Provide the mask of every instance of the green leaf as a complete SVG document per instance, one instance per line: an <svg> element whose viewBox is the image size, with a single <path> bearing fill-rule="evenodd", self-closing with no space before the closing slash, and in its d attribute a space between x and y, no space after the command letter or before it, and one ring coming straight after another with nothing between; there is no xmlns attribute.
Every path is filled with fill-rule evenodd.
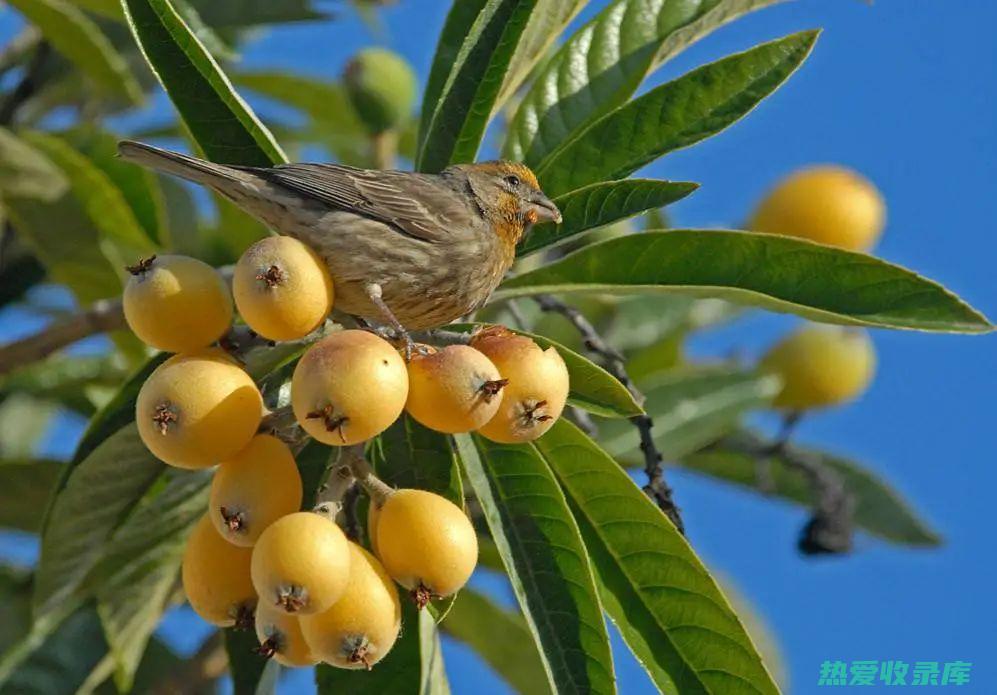
<svg viewBox="0 0 997 695"><path fill-rule="evenodd" d="M52 162L43 154L13 133L5 128L0 128L0 194L6 197L25 198L33 198L48 202L55 201L68 191L68 183L61 169Z"/></svg>
<svg viewBox="0 0 997 695"><path fill-rule="evenodd" d="M615 685L608 637L586 550L562 492L549 468L533 444L503 445L467 435L455 436L465 473L481 506L492 536L501 554L514 590L540 652L551 689L558 693L615 693Z"/></svg>
<svg viewBox="0 0 997 695"><path fill-rule="evenodd" d="M0 127L0 189L6 213L18 233L19 238L46 267L52 279L70 288L82 304L120 293L120 282L99 248L100 234L71 192L66 178L62 171L37 149Z"/></svg>
<svg viewBox="0 0 997 695"><path fill-rule="evenodd" d="M96 447L91 454L72 470L54 502L41 541L41 551L33 600L34 612L37 619L57 612L65 601L71 597L104 553L108 541L124 519L162 474L164 465L148 452L138 435L137 428L132 424L119 430Z"/></svg>
<svg viewBox="0 0 997 695"><path fill-rule="evenodd" d="M232 77L235 83L261 95L281 102L307 115L311 120L308 133L323 144L342 162L354 165L369 163L369 136L364 125L357 115L350 100L341 84L283 72L262 71L237 73Z"/></svg>
<svg viewBox="0 0 997 695"><path fill-rule="evenodd" d="M633 353L633 357L639 357L642 348L652 348L663 339L679 337L689 332L728 322L743 313L743 309L719 299L698 299L680 294L659 294L627 297L611 296L605 299L613 302L614 310L602 335L610 344L627 353Z"/></svg>
<svg viewBox="0 0 997 695"><path fill-rule="evenodd" d="M845 458L791 444L788 455L808 457L838 474L855 500L854 522L868 533L886 541L909 546L939 546L942 541L936 531L916 513L905 499L878 475ZM786 461L786 455L770 457L765 477L773 483L771 489L765 488L760 480L758 458L754 453L766 447L769 443L758 435L749 431L741 431L723 438L712 445L679 460L677 464L695 472L806 506L812 505L812 488L806 475Z"/></svg>
<svg viewBox="0 0 997 695"><path fill-rule="evenodd" d="M259 646L259 642L253 630L238 630L234 628L228 628L223 631L234 695L273 695L276 690L276 683L281 669L275 660L264 658L253 651Z"/></svg>
<svg viewBox="0 0 997 695"><path fill-rule="evenodd" d="M135 219L141 226L148 238L159 245L168 246L166 202L157 175L149 170L133 166L117 156L118 137L109 132L90 128L69 132L67 136L77 149L89 158L91 163L100 169L118 190L131 209ZM119 11L121 4L115 3Z"/></svg>
<svg viewBox="0 0 997 695"><path fill-rule="evenodd" d="M123 278L126 273L125 267L156 252L156 246L139 223L122 193L107 176L85 156L60 137L42 132L31 132L22 134L26 141L43 153L65 173L73 193L98 231L100 247L119 276Z"/></svg>
<svg viewBox="0 0 997 695"><path fill-rule="evenodd" d="M535 647L528 626L520 614L505 610L497 605L488 597L473 590L464 588L442 625L444 632L474 649L495 672L504 679L509 686L522 695L545 695L551 692L547 684L544 668Z"/></svg>
<svg viewBox="0 0 997 695"><path fill-rule="evenodd" d="M88 589L97 597L97 609L115 664L114 680L120 692L129 692L149 638L159 622L176 582L187 536L207 508L210 473L171 470L164 473L156 489L138 504L107 544L107 551L87 580Z"/></svg>
<svg viewBox="0 0 997 695"><path fill-rule="evenodd" d="M416 163L417 171L436 172L453 163L474 161L512 57L538 0L486 0L468 27L470 5L479 6L478 0L462 8L452 10L439 43L431 77L432 90L427 85L423 115L426 124ZM450 64L448 75L438 93L434 94L439 79L441 64ZM455 26L467 31L454 33ZM453 61L442 57L454 55ZM458 42L461 47L453 53Z"/></svg>
<svg viewBox="0 0 997 695"><path fill-rule="evenodd" d="M29 458L34 456L41 439L48 431L57 409L54 404L34 398L22 393L14 393L0 401L0 456L7 458Z"/></svg>
<svg viewBox="0 0 997 695"><path fill-rule="evenodd" d="M171 0L175 10L187 26L210 54L222 61L237 61L240 56L219 35L213 28L205 23L197 9L187 0Z"/></svg>
<svg viewBox="0 0 997 695"><path fill-rule="evenodd" d="M195 7L204 22L213 27L227 29L328 19L330 15L314 9L312 0L281 0L277 2L270 0L227 0L223 3L216 0L190 0L190 4Z"/></svg>
<svg viewBox="0 0 997 695"><path fill-rule="evenodd" d="M808 56L817 37L817 32L809 31L795 34L716 61L660 86L607 114L589 126L538 165L535 170L548 195L557 196L595 182L623 178L666 153L688 146L722 131L745 115L786 80Z"/></svg>
<svg viewBox="0 0 997 695"><path fill-rule="evenodd" d="M36 399L52 401L89 416L94 409L87 391L98 389L118 388L125 374L119 356L112 353L100 355L54 355L42 360L30 363L8 374L0 376L0 392L15 392L29 395Z"/></svg>
<svg viewBox="0 0 997 695"><path fill-rule="evenodd" d="M662 373L645 391L645 409L654 422L653 439L666 461L673 461L714 441L734 427L746 412L767 406L778 391L780 384L778 378L734 367L681 369ZM629 423L606 421L601 423L599 443L608 453L628 465L637 465L643 460L638 450L639 439L635 430Z"/></svg>
<svg viewBox="0 0 997 695"><path fill-rule="evenodd" d="M402 601L402 632L388 655L369 672L339 669L323 664L318 665L315 670L319 695L339 695L344 692L353 695L380 695L387 693L394 695L449 695L449 690L442 664L442 654L436 626L428 612L417 610L411 601Z"/></svg>
<svg viewBox="0 0 997 695"><path fill-rule="evenodd" d="M641 407L622 383L601 367L582 355L542 335L519 330L513 332L532 338L543 350L554 347L563 359L568 370L570 387L568 400L570 404L592 413L607 417L629 417L642 413ZM468 331L482 324L455 324L447 326L447 330Z"/></svg>
<svg viewBox="0 0 997 695"><path fill-rule="evenodd" d="M67 58L104 93L120 97L132 103L140 103L143 97L141 88L129 70L125 61L101 31L97 24L71 3L64 0L10 0L10 4L36 26L55 49Z"/></svg>
<svg viewBox="0 0 997 695"><path fill-rule="evenodd" d="M18 233L18 238L47 269L52 280L68 286L82 303L120 293L120 282L101 252L98 243L99 234L75 198L71 195L67 179L61 170L37 149L5 129L0 128L0 195L3 199L4 211Z"/></svg>
<svg viewBox="0 0 997 695"><path fill-rule="evenodd" d="M0 654L30 631L31 623L30 604L31 582L31 574L27 569L16 568L6 564L0 564Z"/></svg>
<svg viewBox="0 0 997 695"><path fill-rule="evenodd" d="M684 198L698 188L698 184L687 182L677 182L642 179L619 180L593 184L559 197L555 201L562 214L562 223L557 225L549 223L535 226L517 248L517 256L522 257L592 229L617 222L650 210L659 208Z"/></svg>
<svg viewBox="0 0 997 695"><path fill-rule="evenodd" d="M580 526L599 581L604 607L626 642L661 691L681 693L779 693L742 624L713 579L683 537L653 503L606 453L574 426L562 419L535 445L560 482Z"/></svg>
<svg viewBox="0 0 997 695"><path fill-rule="evenodd" d="M510 61L507 73L493 110L500 108L520 87L572 20L587 5L587 0L537 0L535 8L523 33L516 51Z"/></svg>
<svg viewBox="0 0 997 695"><path fill-rule="evenodd" d="M34 622L23 640L6 652L0 660L0 685L5 693L44 693L48 695L73 695L87 680L89 674L97 667L107 651L98 618L92 606L88 605L48 620Z"/></svg>
<svg viewBox="0 0 997 695"><path fill-rule="evenodd" d="M631 235L588 246L552 264L505 281L494 296L499 299L542 293L591 292L637 293L650 291L677 292L699 297L716 297L738 304L791 313L819 322L932 331L974 333L989 332L993 328L985 317L942 286L905 269L870 256L783 236L716 230L675 230Z"/></svg>
<svg viewBox="0 0 997 695"><path fill-rule="evenodd" d="M77 7L105 18L114 20L123 21L124 17L121 7L120 0L74 0Z"/></svg>
<svg viewBox="0 0 997 695"><path fill-rule="evenodd" d="M533 165L538 164L593 120L626 103L649 73L697 39L721 25L757 8L772 4L777 0L706 0L699 2L676 0L616 0L567 40L538 76L522 101L510 125L504 151L506 157Z"/></svg>
<svg viewBox="0 0 997 695"><path fill-rule="evenodd" d="M36 533L41 525L41 518L48 499L54 488L64 464L58 461L42 459L38 460L0 460L0 527L9 528Z"/></svg>
<svg viewBox="0 0 997 695"><path fill-rule="evenodd" d="M404 413L398 420L375 440L372 451L373 465L378 476L394 488L413 488L426 490L442 495L459 506L463 506L464 498L458 463L447 436L422 426L408 415Z"/></svg>
<svg viewBox="0 0 997 695"><path fill-rule="evenodd" d="M122 0L130 27L148 63L159 79L197 144L208 158L219 163L266 166L286 161L285 156L271 134L234 90L221 68L179 16L168 0Z"/></svg>
<svg viewBox="0 0 997 695"><path fill-rule="evenodd" d="M417 154L421 149L426 137L427 130L433 113L440 101L449 78L459 56L462 46L467 39L479 15L488 0L467 0L452 3L438 41L422 100L422 109L417 136Z"/></svg>

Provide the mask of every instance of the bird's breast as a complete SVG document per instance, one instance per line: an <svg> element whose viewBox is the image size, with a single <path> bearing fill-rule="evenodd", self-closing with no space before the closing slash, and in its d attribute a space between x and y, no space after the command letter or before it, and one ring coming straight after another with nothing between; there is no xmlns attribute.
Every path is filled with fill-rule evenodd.
<svg viewBox="0 0 997 695"><path fill-rule="evenodd" d="M440 326L459 318L480 307L499 283L512 262L513 256L488 229L453 235L453 242L428 242L402 234L388 225L350 213L336 211L283 229L311 246L326 260L335 285L335 305L338 310L384 322L378 310L369 299L365 287L373 282L381 286L383 300L407 329L419 330Z"/></svg>

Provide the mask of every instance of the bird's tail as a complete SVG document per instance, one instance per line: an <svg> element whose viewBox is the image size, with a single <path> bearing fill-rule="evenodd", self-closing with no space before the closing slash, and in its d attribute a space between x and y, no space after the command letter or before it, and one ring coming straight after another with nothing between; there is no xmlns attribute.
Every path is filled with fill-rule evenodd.
<svg viewBox="0 0 997 695"><path fill-rule="evenodd" d="M249 182L256 178L249 171L218 164L187 155L159 148L135 141L125 140L118 143L118 154L123 159L150 169L166 173L225 192L232 188Z"/></svg>

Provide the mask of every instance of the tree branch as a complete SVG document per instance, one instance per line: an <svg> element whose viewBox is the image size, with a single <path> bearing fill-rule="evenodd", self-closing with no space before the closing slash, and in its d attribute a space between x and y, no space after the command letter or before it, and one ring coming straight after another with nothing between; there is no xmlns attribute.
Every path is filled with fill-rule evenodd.
<svg viewBox="0 0 997 695"><path fill-rule="evenodd" d="M0 375L5 374L20 366L42 359L64 347L95 334L121 329L125 324L121 301L118 297L97 301L87 310L56 321L46 328L35 334L0 347Z"/></svg>
<svg viewBox="0 0 997 695"><path fill-rule="evenodd" d="M774 487L770 467L773 459L777 458L786 467L797 471L807 478L813 494L813 514L803 528L798 543L798 548L805 554L832 554L845 553L851 551L854 532L853 519L855 500L841 476L822 462L819 455L799 448L789 442L789 434L798 419L797 415L791 415L786 418L782 432L771 442L727 437L715 443L734 451L739 451L755 459L760 467L758 487L762 492L772 492Z"/></svg>
<svg viewBox="0 0 997 695"><path fill-rule="evenodd" d="M645 398L630 378L626 370L624 357L605 341L588 319L578 310L549 295L538 295L533 297L543 311L557 313L565 317L579 333L587 350L602 359L606 369L628 389L638 403L643 404ZM673 501L673 491L664 479L663 458L653 441L653 421L646 413L629 418L640 436L640 449L644 457L646 474L648 481L644 488L645 493L651 497L682 534L686 533L678 506Z"/></svg>

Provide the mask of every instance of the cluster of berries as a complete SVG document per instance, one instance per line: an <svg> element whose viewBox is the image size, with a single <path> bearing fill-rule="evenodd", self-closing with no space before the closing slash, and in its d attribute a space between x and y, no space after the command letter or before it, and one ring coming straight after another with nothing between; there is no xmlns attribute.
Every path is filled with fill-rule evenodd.
<svg viewBox="0 0 997 695"><path fill-rule="evenodd" d="M325 506L302 512L303 485L291 448L274 433L260 432L265 409L261 392L237 359L214 343L223 343L233 320L233 302L249 328L272 342L301 339L323 324L332 308L335 290L325 264L308 246L288 237L271 237L249 248L235 267L231 291L217 270L193 258L161 255L134 265L124 295L125 316L134 333L150 346L175 353L151 374L137 396L136 417L139 434L150 452L169 465L193 470L217 466L211 485L209 508L188 540L182 567L183 586L193 610L215 626L255 626L263 653L290 667L325 662L342 668L370 668L390 650L400 630L400 604L395 582L409 590L420 608L432 598L451 595L466 583L477 562L477 535L462 508L425 490L379 488L372 496L367 527L373 554L347 538ZM301 357L291 380L291 406L298 426L316 440L334 446L360 445L384 431L405 411L424 426L447 433L476 431L499 442L529 441L542 435L562 413L568 394L568 373L560 354L499 326L474 333L469 342L438 349L420 344L407 362L387 340L364 330L337 330L315 344Z"/></svg>

